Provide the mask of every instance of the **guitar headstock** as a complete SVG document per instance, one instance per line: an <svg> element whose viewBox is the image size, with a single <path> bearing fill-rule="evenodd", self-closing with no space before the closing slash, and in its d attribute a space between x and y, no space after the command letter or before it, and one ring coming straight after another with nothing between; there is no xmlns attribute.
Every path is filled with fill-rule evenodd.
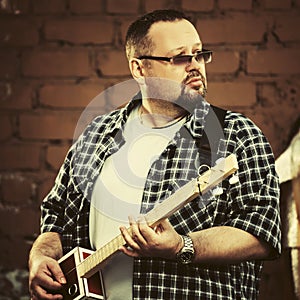
<svg viewBox="0 0 300 300"><path fill-rule="evenodd" d="M216 165L208 169L208 170L198 177L198 183L199 191L203 194L204 194L219 183L224 179L231 175L238 170L238 163L235 155L233 153L225 158L223 158L219 159ZM236 183L237 181L232 179L231 183Z"/></svg>

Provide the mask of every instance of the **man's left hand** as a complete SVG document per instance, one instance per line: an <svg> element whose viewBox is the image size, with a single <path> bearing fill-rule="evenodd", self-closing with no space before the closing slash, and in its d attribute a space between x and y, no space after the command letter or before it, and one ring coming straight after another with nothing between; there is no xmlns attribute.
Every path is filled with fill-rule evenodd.
<svg viewBox="0 0 300 300"><path fill-rule="evenodd" d="M146 222L145 218L141 217L137 220L129 216L130 230L126 229L126 227L120 227L120 230L124 239L126 243L126 246L122 246L119 250L131 257L158 257L170 259L175 259L176 253L180 251L183 246L183 242L182 238L175 230L168 220L164 220L158 225L154 228L151 228Z"/></svg>

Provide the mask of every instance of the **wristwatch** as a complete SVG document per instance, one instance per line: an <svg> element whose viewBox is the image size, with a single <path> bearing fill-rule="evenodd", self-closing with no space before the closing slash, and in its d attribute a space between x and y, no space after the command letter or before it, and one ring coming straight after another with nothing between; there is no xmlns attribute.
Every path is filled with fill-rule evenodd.
<svg viewBox="0 0 300 300"><path fill-rule="evenodd" d="M189 264L192 262L195 252L192 239L188 236L182 235L183 241L184 241L184 245L182 249L176 254L176 258L179 263L184 264Z"/></svg>

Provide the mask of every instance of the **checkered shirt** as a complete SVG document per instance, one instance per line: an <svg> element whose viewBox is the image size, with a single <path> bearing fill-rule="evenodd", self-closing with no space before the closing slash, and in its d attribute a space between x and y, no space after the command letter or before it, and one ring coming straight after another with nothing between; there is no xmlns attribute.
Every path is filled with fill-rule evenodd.
<svg viewBox="0 0 300 300"><path fill-rule="evenodd" d="M224 138L219 144L218 156L226 156L233 153L237 156L239 167L238 173L239 182L230 186L228 178L222 182L223 194L216 197L210 192L195 199L168 218L178 233L185 234L217 226L231 226L248 232L271 245L277 254L281 253L280 243L281 235L280 231L278 179L275 172L274 159L270 145L260 130L248 119L240 114L227 111L224 123ZM116 152L125 142L122 133L122 129L130 113L139 101L132 100L126 107L96 118L92 122L70 149L56 179L55 184L42 203L42 232L57 232L61 234L64 252L66 253L76 246L89 248L89 213L91 196L94 184L107 157ZM174 261L157 258L135 258L134 263L133 286L133 299L257 299L259 280L263 262L251 260L235 264L213 265L194 264L182 265ZM161 201L191 179L197 177L200 165L206 162L195 141L201 138L204 129L205 119L210 106L206 101L202 101L189 117L183 127L188 134L177 132L166 148L151 166L145 185L141 208L141 214L151 210L157 201Z"/></svg>

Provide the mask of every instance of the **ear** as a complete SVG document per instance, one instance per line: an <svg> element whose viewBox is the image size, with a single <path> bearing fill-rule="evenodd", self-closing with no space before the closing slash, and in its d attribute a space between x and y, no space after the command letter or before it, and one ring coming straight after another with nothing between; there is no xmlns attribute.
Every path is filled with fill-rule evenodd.
<svg viewBox="0 0 300 300"><path fill-rule="evenodd" d="M129 67L132 75L134 79L138 81L142 79L144 76L144 67L141 61L141 60L134 58L129 60Z"/></svg>

